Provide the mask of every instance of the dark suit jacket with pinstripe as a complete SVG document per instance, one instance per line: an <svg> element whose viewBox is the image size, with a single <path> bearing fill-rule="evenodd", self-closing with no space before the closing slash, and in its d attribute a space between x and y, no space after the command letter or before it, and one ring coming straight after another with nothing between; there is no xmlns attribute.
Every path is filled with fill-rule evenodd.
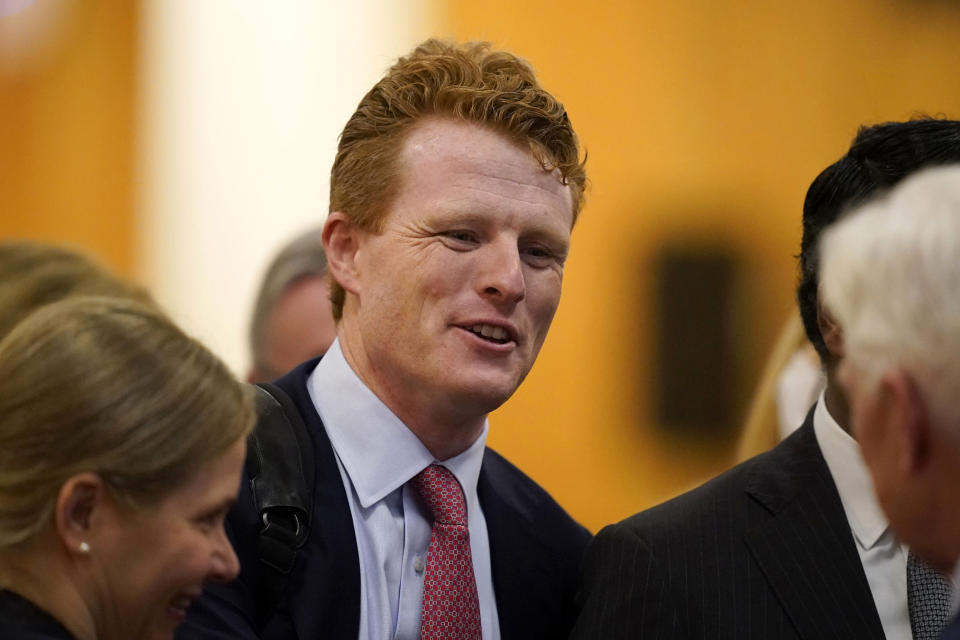
<svg viewBox="0 0 960 640"><path fill-rule="evenodd" d="M574 639L666 638L764 640L801 638L805 640L849 640L885 638L838 493L812 430L812 410L803 426L774 449L741 464L695 490L602 530L590 546L585 567L585 582L581 596L583 608L573 634Z"/></svg>

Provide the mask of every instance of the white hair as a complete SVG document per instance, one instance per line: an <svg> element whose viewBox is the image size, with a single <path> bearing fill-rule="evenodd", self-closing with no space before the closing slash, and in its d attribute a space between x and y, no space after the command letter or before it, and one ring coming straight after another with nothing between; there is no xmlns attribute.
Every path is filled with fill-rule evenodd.
<svg viewBox="0 0 960 640"><path fill-rule="evenodd" d="M845 353L868 386L876 383L884 372L896 366L910 373L936 423L954 428L960 437L960 164L924 170L907 179L887 194L858 208L827 231L822 240L821 292L824 303L842 327Z"/></svg>

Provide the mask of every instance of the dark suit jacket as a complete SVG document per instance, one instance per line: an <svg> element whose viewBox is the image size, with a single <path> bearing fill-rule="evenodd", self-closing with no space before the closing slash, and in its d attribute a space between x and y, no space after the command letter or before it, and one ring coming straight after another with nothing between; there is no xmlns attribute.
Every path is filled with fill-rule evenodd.
<svg viewBox="0 0 960 640"><path fill-rule="evenodd" d="M306 380L318 360L305 363L276 382L296 403L311 435L316 459L316 484L313 521L308 541L298 554L289 585L289 594L279 610L258 636L256 590L261 569L257 553L257 535L260 525L248 484L242 485L237 504L228 516L228 531L242 566L239 578L228 585L209 585L203 598L193 606L177 638L265 639L275 640L357 639L361 600L358 552L348 500L329 439L307 392ZM590 537L588 531L571 519L545 491L494 451L486 449L478 481L478 497L486 519L491 551L492 572L502 639L567 638L575 617L574 599L580 574L580 561Z"/></svg>
<svg viewBox="0 0 960 640"><path fill-rule="evenodd" d="M73 637L62 624L30 601L11 591L0 589L0 638L7 640L73 640Z"/></svg>
<svg viewBox="0 0 960 640"><path fill-rule="evenodd" d="M743 463L693 491L602 530L591 545L585 561L585 584L582 596L583 609L572 637L576 639L664 638L760 640L784 639L847 640L884 638L883 631L841 501L814 435L811 413L802 427L774 449Z"/></svg>
<svg viewBox="0 0 960 640"><path fill-rule="evenodd" d="M941 640L960 640L960 616L956 616L949 624L941 636Z"/></svg>

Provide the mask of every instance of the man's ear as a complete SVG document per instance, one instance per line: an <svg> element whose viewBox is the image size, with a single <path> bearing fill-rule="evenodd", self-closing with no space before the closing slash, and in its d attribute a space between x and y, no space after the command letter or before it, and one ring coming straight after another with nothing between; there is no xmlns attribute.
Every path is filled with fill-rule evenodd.
<svg viewBox="0 0 960 640"><path fill-rule="evenodd" d="M899 471L908 475L915 475L923 471L929 463L934 438L929 413L914 381L904 369L891 369L881 376L879 393L883 394L886 398L885 406L888 412L896 447Z"/></svg>
<svg viewBox="0 0 960 640"><path fill-rule="evenodd" d="M843 335L842 329L836 320L823 303L821 294L818 289L817 302L817 321L820 332L826 346L834 359L841 359L845 355Z"/></svg>
<svg viewBox="0 0 960 640"><path fill-rule="evenodd" d="M359 287L359 271L357 263L357 259L364 231L358 227L341 212L330 212L323 227L322 238L331 277L347 291L357 295Z"/></svg>
<svg viewBox="0 0 960 640"><path fill-rule="evenodd" d="M101 478L93 473L82 473L71 477L61 486L55 506L54 521L57 534L69 553L84 555L90 552L90 541L93 535L94 521L100 515L99 511L103 509L106 497L106 488Z"/></svg>

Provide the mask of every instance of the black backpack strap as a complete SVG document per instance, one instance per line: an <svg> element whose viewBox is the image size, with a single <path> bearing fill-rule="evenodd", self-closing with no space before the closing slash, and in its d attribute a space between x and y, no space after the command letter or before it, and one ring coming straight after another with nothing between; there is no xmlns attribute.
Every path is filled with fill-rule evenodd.
<svg viewBox="0 0 960 640"><path fill-rule="evenodd" d="M249 437L246 470L256 508L262 524L258 538L258 554L261 564L257 594L257 616L261 627L273 616L284 596L297 553L307 540L312 520L315 470L313 446L302 418L289 396L275 384L261 383L256 386L257 425Z"/></svg>

